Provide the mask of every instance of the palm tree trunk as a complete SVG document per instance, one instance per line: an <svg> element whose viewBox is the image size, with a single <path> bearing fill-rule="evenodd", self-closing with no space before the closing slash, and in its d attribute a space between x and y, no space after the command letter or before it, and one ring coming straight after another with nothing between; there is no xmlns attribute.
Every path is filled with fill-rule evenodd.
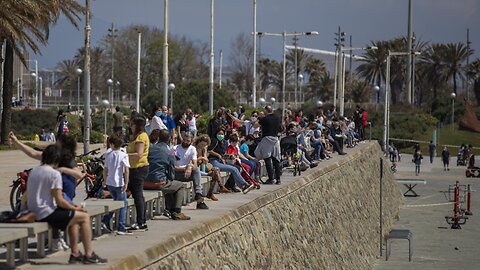
<svg viewBox="0 0 480 270"><path fill-rule="evenodd" d="M13 87L13 65L14 51L12 46L11 41L7 40L6 43L5 59L5 63L3 72L4 76L3 87L3 108L1 125L0 140L0 144L8 144L8 134L11 128L11 115L12 111L11 103Z"/></svg>
<svg viewBox="0 0 480 270"><path fill-rule="evenodd" d="M453 91L456 95L457 93L457 85L456 76L456 72L454 72L453 75L453 85L454 83L453 87Z"/></svg>

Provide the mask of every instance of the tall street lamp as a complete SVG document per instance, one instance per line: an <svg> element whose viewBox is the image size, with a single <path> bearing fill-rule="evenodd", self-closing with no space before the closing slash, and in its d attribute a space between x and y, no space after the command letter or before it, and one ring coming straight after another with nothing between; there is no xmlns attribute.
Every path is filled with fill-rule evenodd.
<svg viewBox="0 0 480 270"><path fill-rule="evenodd" d="M213 99L214 81L214 0L211 0L211 6L210 4L211 9L210 18L210 64L209 85L209 114L213 116L213 103L214 97Z"/></svg>
<svg viewBox="0 0 480 270"><path fill-rule="evenodd" d="M38 108L38 79L39 75L38 77L38 72L31 72L33 73L29 74L35 78L35 83L34 81L35 85L34 87L35 89L35 98L34 96L35 102L35 108Z"/></svg>
<svg viewBox="0 0 480 270"><path fill-rule="evenodd" d="M163 105L167 106L168 102L168 79L169 81L168 72L168 1L170 0L164 0L164 33L163 54Z"/></svg>
<svg viewBox="0 0 480 270"><path fill-rule="evenodd" d="M293 36L293 37L305 35L308 36L312 35L316 35L320 34L316 31L304 32L285 32L285 31L281 33L261 32L257 32L253 34L260 36L258 37L265 36L281 36L283 39L283 62L282 83L282 121L283 121L285 114L285 105L286 101L285 99L286 93L285 95L286 89L286 37L289 36Z"/></svg>
<svg viewBox="0 0 480 270"><path fill-rule="evenodd" d="M82 69L78 68L77 68L75 72L76 72L77 78L77 114L81 113L80 112L80 76L82 75L83 71Z"/></svg>
<svg viewBox="0 0 480 270"><path fill-rule="evenodd" d="M304 78L303 74L299 74L298 76L299 82L299 89L300 101L303 105L304 101L304 97L302 91L303 80Z"/></svg>
<svg viewBox="0 0 480 270"><path fill-rule="evenodd" d="M173 115L173 93L175 89L175 87L176 87L174 83L170 83L168 86L168 87L170 91L170 108L172 112Z"/></svg>
<svg viewBox="0 0 480 270"><path fill-rule="evenodd" d="M346 51L350 51L350 52L358 50L374 50L379 49L375 46L370 46L368 47L345 47L347 48L340 47L340 53L339 57L341 61L339 61L341 67L337 69L342 72L341 73L338 80L339 98L339 113L340 115L344 115L344 107L345 85L345 57L344 52Z"/></svg>
<svg viewBox="0 0 480 270"><path fill-rule="evenodd" d="M255 33L257 32L256 27L256 19L257 7L256 0L253 0L253 34L254 32L253 39L253 68L252 75L253 73L252 84L252 92L253 107L256 108L256 66L257 58L256 51L257 47L256 43L257 39L257 35Z"/></svg>
<svg viewBox="0 0 480 270"><path fill-rule="evenodd" d="M389 106L390 100L390 61L392 56L408 56L412 53L408 52L391 52L389 49L387 56L386 74L385 91L385 95L384 118L384 135L383 142L384 150L385 154L387 154L388 148L387 149L389 137L389 120L390 110ZM413 52L413 54L418 55L422 54L419 52Z"/></svg>
<svg viewBox="0 0 480 270"><path fill-rule="evenodd" d="M376 85L373 87L373 89L376 93L376 102L378 105L380 98L380 86Z"/></svg>
<svg viewBox="0 0 480 270"><path fill-rule="evenodd" d="M276 109L275 108L275 103L276 99L273 97L271 97L270 100L272 104L272 110Z"/></svg>
<svg viewBox="0 0 480 270"><path fill-rule="evenodd" d="M453 132L455 128L454 127L454 111L456 94L453 91L450 95L450 96L452 100L452 107L451 120L452 126L452 130Z"/></svg>
<svg viewBox="0 0 480 270"><path fill-rule="evenodd" d="M102 99L102 105L104 108L104 133L106 136L107 132L107 110L110 104L108 100L104 99L103 101ZM87 116L86 116L84 117L89 117Z"/></svg>
<svg viewBox="0 0 480 270"><path fill-rule="evenodd" d="M43 108L43 101L42 94L43 82L43 78L41 77L37 78L39 79L39 102L40 106L38 107Z"/></svg>
<svg viewBox="0 0 480 270"><path fill-rule="evenodd" d="M113 103L112 100L112 93L113 81L110 77L108 80L107 78L108 92L108 99L109 103Z"/></svg>

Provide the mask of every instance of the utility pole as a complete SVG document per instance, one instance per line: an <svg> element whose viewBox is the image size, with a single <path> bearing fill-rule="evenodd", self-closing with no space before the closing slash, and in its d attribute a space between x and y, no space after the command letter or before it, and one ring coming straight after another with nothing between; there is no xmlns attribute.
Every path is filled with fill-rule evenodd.
<svg viewBox="0 0 480 270"><path fill-rule="evenodd" d="M221 90L222 84L222 80L223 64L223 54L222 50L220 50L219 55L219 72L218 76L219 80L219 87Z"/></svg>
<svg viewBox="0 0 480 270"><path fill-rule="evenodd" d="M256 43L257 39L256 20L256 11L257 13L256 6L256 0L253 0L253 68L252 75L253 73L252 80L252 91L253 107L256 108L256 72L257 74L256 67L257 62L256 47L257 47Z"/></svg>
<svg viewBox="0 0 480 270"><path fill-rule="evenodd" d="M213 115L214 112L213 107L214 96L213 98L214 82L214 0L211 0L210 25L210 67L209 88L209 115Z"/></svg>
<svg viewBox="0 0 480 270"><path fill-rule="evenodd" d="M86 15L85 24L85 39L84 72L84 85L85 89L84 94L85 101L84 102L85 106L84 107L84 135L83 139L84 147L84 153L89 152L90 134L90 34L91 30L90 21L90 0L85 0L86 2L85 6L86 10L85 17Z"/></svg>
<svg viewBox="0 0 480 270"><path fill-rule="evenodd" d="M114 23L112 21L111 28L108 29L108 33L109 32L107 36L110 38L111 46L111 77L110 77L114 82L114 64L115 58L114 60L115 44L115 38L117 37L116 33L118 30L114 27Z"/></svg>
<svg viewBox="0 0 480 270"><path fill-rule="evenodd" d="M299 109L297 108L298 104L297 96L298 82L298 43L299 37L297 36L292 37L294 44L295 47L294 52L294 58L295 56L294 63L294 69L295 75L294 73L295 80L294 99L295 109Z"/></svg>
<svg viewBox="0 0 480 270"><path fill-rule="evenodd" d="M343 75L343 65L344 59L342 51L343 43L345 40L345 33L341 31L340 25L336 34L335 42L336 50L336 84L337 86L334 92L334 107L336 110L336 89L338 89L339 103L339 112L342 116L344 112L344 98Z"/></svg>
<svg viewBox="0 0 480 270"><path fill-rule="evenodd" d="M351 90L352 84L352 73L353 75L352 68L353 51L354 50L350 50L349 68L349 86ZM349 35L349 45L351 49L353 47L352 42L352 35Z"/></svg>
<svg viewBox="0 0 480 270"><path fill-rule="evenodd" d="M407 102L408 104L412 104L412 99L413 101L412 94L412 83L411 85L412 77L412 62L413 64L412 58L413 60L412 53L412 33L413 35L412 28L413 21L412 18L412 0L409 0L408 5L408 26L407 49L409 53L408 57L407 66Z"/></svg>

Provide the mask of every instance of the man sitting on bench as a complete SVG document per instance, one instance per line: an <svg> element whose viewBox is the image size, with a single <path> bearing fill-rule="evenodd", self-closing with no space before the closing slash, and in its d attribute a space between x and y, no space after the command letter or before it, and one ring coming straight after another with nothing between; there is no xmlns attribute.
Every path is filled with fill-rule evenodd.
<svg viewBox="0 0 480 270"><path fill-rule="evenodd" d="M92 243L92 232L89 215L83 211L82 206L73 205L66 201L62 195L62 180L61 175L58 171L54 169L58 164L60 159L60 148L56 145L50 145L42 152L42 165L33 169L30 173L27 185L27 206L30 211L34 212L38 221L46 222L54 228L64 230L68 227L71 251L69 262L71 264L81 263L88 264L103 264L108 261L100 257L93 252ZM84 248L85 254L83 257L78 248L78 244L79 230L81 230L81 238Z"/></svg>

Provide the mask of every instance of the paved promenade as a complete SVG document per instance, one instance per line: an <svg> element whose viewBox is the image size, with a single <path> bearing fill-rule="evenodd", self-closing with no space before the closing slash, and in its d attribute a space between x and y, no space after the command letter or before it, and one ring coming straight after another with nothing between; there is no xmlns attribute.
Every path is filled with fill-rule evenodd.
<svg viewBox="0 0 480 270"><path fill-rule="evenodd" d="M452 214L453 205L449 203L441 191L445 190L458 179L461 184L472 184L473 189L480 189L479 179L464 177L464 167L453 166L449 172L444 172L437 157L433 165L424 162L420 176L414 176L414 167L410 160L410 156L404 155L403 162L398 164L396 176L400 178L417 178L427 180L427 185L417 186L416 190L421 196L414 198L406 198L406 205L402 207L396 228L409 228L413 233L413 261L408 263L408 245L406 240L394 240L390 260L385 262L385 250L382 257L377 260L374 270L393 269L476 269L480 262L477 249L480 242L480 230L479 213L480 205L479 192L473 193L472 200L472 208L473 214L461 230L451 230L443 217ZM149 230L145 232L137 232L133 235L127 236L104 235L94 240L94 249L100 255L109 259L109 266L93 266L98 269L106 269L130 254L143 254L144 250L168 239L182 232L190 230L206 222L213 217L223 215L232 210L263 195L295 181L291 173L285 173L281 186L271 185L263 185L260 190L255 190L246 195L240 194L219 194L219 202L206 201L210 210L195 210L195 204L184 207L184 212L193 218L189 221L174 221L161 217L148 221ZM38 162L27 157L19 151L0 151L0 183L3 196L0 196L0 210L9 210L8 197L9 190L8 186L17 172L23 169L38 165ZM54 253L42 259L31 257L30 264L19 265L19 269L82 269L86 267L81 265L67 266L69 251ZM334 159L320 163L319 168L339 161L342 157L334 154ZM361 151L364 145L362 144L355 148L345 150L349 153ZM302 175L306 175L314 170L309 169ZM399 185L399 191L404 189L403 185ZM79 192L78 197L83 195Z"/></svg>
<svg viewBox="0 0 480 270"><path fill-rule="evenodd" d="M399 270L412 269L433 270L480 269L480 253L478 252L480 244L480 178L465 178L465 166L456 167L456 157L451 158L453 165L449 171L444 171L442 163L440 158L435 158L434 163L430 164L428 156L424 157L420 175L415 177L414 170L414 165L411 161L411 155L403 155L402 162L397 166L398 170L395 176L399 178L423 179L427 181L426 185L419 185L414 189L419 192L420 197L406 197L405 203L400 212L400 219L394 227L409 229L413 232L413 257L412 262L408 262L408 240L394 240L390 260L385 262L385 250L382 258L378 259L374 270ZM453 206L441 191L446 191L450 185L454 185L457 180L463 185L471 184L471 188L478 191L472 194L471 208L473 213L461 230L452 230L443 217L453 215ZM399 188L404 192L406 188L399 184Z"/></svg>

